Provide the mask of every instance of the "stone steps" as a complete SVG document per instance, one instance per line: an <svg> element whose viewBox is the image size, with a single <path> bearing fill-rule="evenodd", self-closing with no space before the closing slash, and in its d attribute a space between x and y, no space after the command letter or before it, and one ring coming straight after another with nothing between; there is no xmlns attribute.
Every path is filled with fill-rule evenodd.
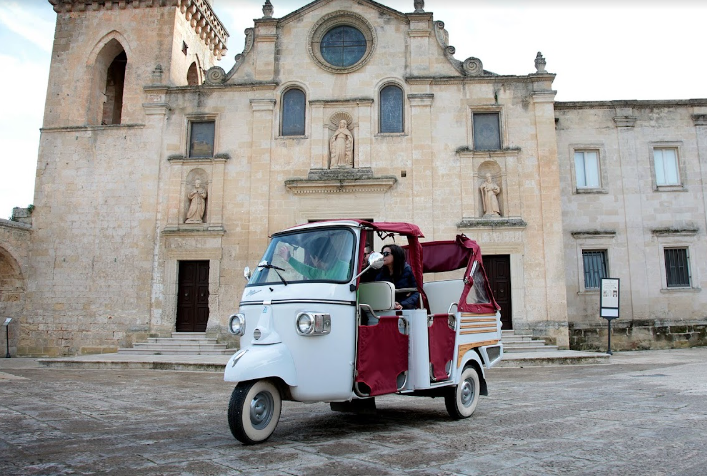
<svg viewBox="0 0 707 476"><path fill-rule="evenodd" d="M218 344L216 338L207 338L204 333L183 332L178 333L174 332L170 338L148 338L147 342L139 343L135 343L132 348L122 348L118 349L118 354L139 355L231 355L236 349L228 349L226 344Z"/></svg>
<svg viewBox="0 0 707 476"><path fill-rule="evenodd" d="M515 331L511 330L502 330L502 338L504 353L515 353L540 352L557 351L558 347L554 345L547 345L544 340L536 339L532 335L515 334Z"/></svg>

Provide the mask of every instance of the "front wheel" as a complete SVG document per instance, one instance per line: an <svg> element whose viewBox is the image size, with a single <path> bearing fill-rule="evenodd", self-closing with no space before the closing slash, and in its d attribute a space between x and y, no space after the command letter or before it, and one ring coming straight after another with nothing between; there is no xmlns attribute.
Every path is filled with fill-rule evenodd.
<svg viewBox="0 0 707 476"><path fill-rule="evenodd" d="M470 417L474 412L478 402L479 392L480 387L478 374L473 367L468 367L463 370L459 384L451 389L445 396L445 406L450 416L454 419L461 419Z"/></svg>
<svg viewBox="0 0 707 476"><path fill-rule="evenodd" d="M264 442L272 435L279 421L282 404L282 398L277 388L272 382L265 380L241 382L235 388L231 396L228 409L228 421L230 429L236 439L246 445Z"/></svg>

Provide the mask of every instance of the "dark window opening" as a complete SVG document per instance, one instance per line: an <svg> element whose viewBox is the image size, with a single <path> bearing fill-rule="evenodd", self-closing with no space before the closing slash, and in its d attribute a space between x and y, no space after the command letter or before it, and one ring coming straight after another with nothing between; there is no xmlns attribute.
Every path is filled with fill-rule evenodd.
<svg viewBox="0 0 707 476"><path fill-rule="evenodd" d="M607 264L606 253L605 249L600 251L582 251L584 270L584 275L585 289L600 289L601 279L607 277Z"/></svg>
<svg viewBox="0 0 707 476"><path fill-rule="evenodd" d="M189 157L196 158L202 158L213 157L214 151L215 121L205 121L203 122L190 122L190 129Z"/></svg>
<svg viewBox="0 0 707 476"><path fill-rule="evenodd" d="M380 93L380 133L403 133L403 94L402 89L394 85L390 85L383 88Z"/></svg>
<svg viewBox="0 0 707 476"><path fill-rule="evenodd" d="M688 250L685 248L665 248L664 251L666 274L666 283L668 288L677 287L690 287L690 279Z"/></svg>
<svg viewBox="0 0 707 476"><path fill-rule="evenodd" d="M282 136L301 136L305 135L305 126L306 98L304 92L299 89L292 89L286 91L283 96L282 103Z"/></svg>
<svg viewBox="0 0 707 476"><path fill-rule="evenodd" d="M187 74L187 85L192 86L198 85L199 84L199 80L198 69L196 62L193 62L189 68Z"/></svg>
<svg viewBox="0 0 707 476"><path fill-rule="evenodd" d="M499 113L473 113L473 128L474 150L501 150Z"/></svg>
<svg viewBox="0 0 707 476"><path fill-rule="evenodd" d="M123 95L127 57L124 51L114 58L107 71L106 82L104 92L105 99L103 107L102 119L101 124L120 124L122 113Z"/></svg>
<svg viewBox="0 0 707 476"><path fill-rule="evenodd" d="M188 45L183 41L182 47L182 51L185 56L187 55L188 47Z"/></svg>

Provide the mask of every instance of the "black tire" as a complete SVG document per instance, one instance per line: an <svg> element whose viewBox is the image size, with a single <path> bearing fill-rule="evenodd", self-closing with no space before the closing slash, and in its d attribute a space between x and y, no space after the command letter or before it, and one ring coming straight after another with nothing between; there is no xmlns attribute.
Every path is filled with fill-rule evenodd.
<svg viewBox="0 0 707 476"><path fill-rule="evenodd" d="M473 367L468 367L463 370L459 384L451 389L445 396L445 406L450 416L454 419L462 419L470 417L475 410L478 403L480 387L478 373Z"/></svg>
<svg viewBox="0 0 707 476"><path fill-rule="evenodd" d="M264 442L272 435L279 421L282 405L282 398L277 388L272 382L265 380L241 382L235 388L231 396L228 409L228 421L231 432L236 439L246 445Z"/></svg>

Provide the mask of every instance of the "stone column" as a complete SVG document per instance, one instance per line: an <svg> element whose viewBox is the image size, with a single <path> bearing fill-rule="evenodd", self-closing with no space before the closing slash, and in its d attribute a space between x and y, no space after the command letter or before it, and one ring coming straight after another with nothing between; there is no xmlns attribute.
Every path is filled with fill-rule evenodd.
<svg viewBox="0 0 707 476"><path fill-rule="evenodd" d="M534 109L537 144L538 173L539 213L534 220L540 220L540 231L542 236L544 275L545 303L546 313L545 318L546 324L545 334L555 338L559 347L566 349L569 345L567 311L566 283L563 257L564 253L560 185L560 180L554 112L554 102L555 90L534 91L532 98ZM534 249L533 253L542 251Z"/></svg>
<svg viewBox="0 0 707 476"><path fill-rule="evenodd" d="M209 194L210 200L209 207L207 211L208 215L208 224L210 229L221 229L223 225L224 193L225 165L227 160L224 156L213 159L213 164L211 170L211 181Z"/></svg>
<svg viewBox="0 0 707 476"><path fill-rule="evenodd" d="M422 75L429 74L430 70L430 64L429 43L433 34L431 30L432 18L432 13L415 13L407 15L410 21L410 28L408 32L409 40L409 50L408 54L411 73L413 75Z"/></svg>
<svg viewBox="0 0 707 476"><path fill-rule="evenodd" d="M273 114L276 100L268 99L252 99L250 102L253 113L251 139L250 213L248 229L248 262L256 262L260 257L268 240L269 226L270 182L270 173L272 154Z"/></svg>
<svg viewBox="0 0 707 476"><path fill-rule="evenodd" d="M697 149L700 177L700 182L704 204L705 219L707 223L707 192L707 165L707 108L701 107L703 108L695 108L692 118L695 125L697 142Z"/></svg>
<svg viewBox="0 0 707 476"><path fill-rule="evenodd" d="M434 94L409 94L408 98L411 108L411 131L410 135L412 142L412 201L413 205L412 212L412 221L419 226L428 239L432 239L434 228L433 173L432 128L431 107L434 98Z"/></svg>

